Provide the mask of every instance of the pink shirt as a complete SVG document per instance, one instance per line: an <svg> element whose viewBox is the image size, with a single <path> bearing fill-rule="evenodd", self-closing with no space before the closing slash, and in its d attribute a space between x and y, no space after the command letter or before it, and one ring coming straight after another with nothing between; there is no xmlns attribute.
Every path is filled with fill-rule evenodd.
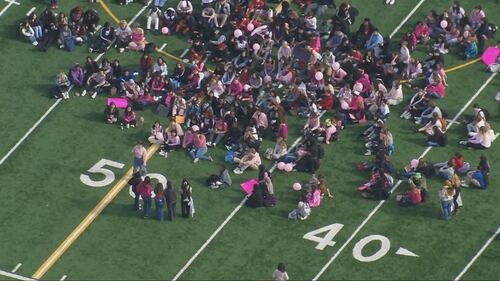
<svg viewBox="0 0 500 281"><path fill-rule="evenodd" d="M136 145L133 150L134 157L137 158L143 158L145 161L147 153L147 152L145 148L141 145Z"/></svg>
<svg viewBox="0 0 500 281"><path fill-rule="evenodd" d="M145 198L151 198L152 192L152 186L149 184L144 183L146 182L142 182L137 186L137 190L141 197Z"/></svg>
<svg viewBox="0 0 500 281"><path fill-rule="evenodd" d="M445 88L444 86L440 81L437 85L431 84L426 87L426 92L429 93L435 92L436 93L441 97L444 97L445 95Z"/></svg>
<svg viewBox="0 0 500 281"><path fill-rule="evenodd" d="M206 137L204 135L200 134L194 136L194 144L196 148L207 148L206 139Z"/></svg>
<svg viewBox="0 0 500 281"><path fill-rule="evenodd" d="M258 111L257 111L253 114L252 119L255 120L257 128L261 127L266 128L268 127L268 122L266 114L262 112Z"/></svg>
<svg viewBox="0 0 500 281"><path fill-rule="evenodd" d="M276 136L281 137L285 140L288 138L288 125L285 123L281 123L278 130L278 135Z"/></svg>
<svg viewBox="0 0 500 281"><path fill-rule="evenodd" d="M194 142L194 134L189 131L184 135L183 141L183 145L182 143L183 148L185 148L190 144Z"/></svg>

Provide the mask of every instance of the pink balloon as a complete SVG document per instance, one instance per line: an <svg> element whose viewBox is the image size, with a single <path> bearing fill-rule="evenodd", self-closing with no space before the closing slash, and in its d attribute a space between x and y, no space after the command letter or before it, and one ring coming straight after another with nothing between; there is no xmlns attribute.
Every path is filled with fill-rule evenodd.
<svg viewBox="0 0 500 281"><path fill-rule="evenodd" d="M254 30L254 25L251 23L249 23L246 28L248 28L246 29L250 32Z"/></svg>
<svg viewBox="0 0 500 281"><path fill-rule="evenodd" d="M290 172L293 171L293 165L290 163L289 163L285 165L284 169L286 172Z"/></svg>
<svg viewBox="0 0 500 281"><path fill-rule="evenodd" d="M333 70L335 70L336 71L340 69L340 64L338 62L334 62L332 66Z"/></svg>
<svg viewBox="0 0 500 281"><path fill-rule="evenodd" d="M162 34L166 35L167 33L168 35L169 31L168 27L163 27L161 30Z"/></svg>
<svg viewBox="0 0 500 281"><path fill-rule="evenodd" d="M353 88L354 91L361 92L363 90L363 86L362 84L358 82L357 84L356 82Z"/></svg>
<svg viewBox="0 0 500 281"><path fill-rule="evenodd" d="M234 34L234 37L238 38L243 34L241 30L240 29L236 29L233 34Z"/></svg>
<svg viewBox="0 0 500 281"><path fill-rule="evenodd" d="M257 52L260 50L260 45L258 43L254 43L252 48L253 48L254 51Z"/></svg>
<svg viewBox="0 0 500 281"><path fill-rule="evenodd" d="M446 29L448 25L448 22L446 20L442 20L440 23L441 28Z"/></svg>
<svg viewBox="0 0 500 281"><path fill-rule="evenodd" d="M303 188L302 187L300 183L294 183L292 186L293 190L295 191L299 191Z"/></svg>
<svg viewBox="0 0 500 281"><path fill-rule="evenodd" d="M318 71L318 72L315 73L315 79L319 81L323 79L323 73Z"/></svg>
<svg viewBox="0 0 500 281"><path fill-rule="evenodd" d="M279 162L277 165L278 170L284 170L284 168L286 164L283 162Z"/></svg>

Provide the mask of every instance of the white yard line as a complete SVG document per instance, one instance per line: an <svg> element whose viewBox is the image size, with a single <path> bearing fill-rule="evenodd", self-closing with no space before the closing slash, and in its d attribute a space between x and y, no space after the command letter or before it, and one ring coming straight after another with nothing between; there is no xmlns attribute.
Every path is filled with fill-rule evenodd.
<svg viewBox="0 0 500 281"><path fill-rule="evenodd" d="M0 11L0 16L2 16L12 5L17 4L15 5L20 5L20 3L13 1L8 1L6 0L4 1L9 3Z"/></svg>
<svg viewBox="0 0 500 281"><path fill-rule="evenodd" d="M160 51L164 51L163 50L167 45L167 43L164 43L159 49Z"/></svg>
<svg viewBox="0 0 500 281"><path fill-rule="evenodd" d="M356 229L343 245L339 249L321 269L317 275L313 279L313 281L317 281L326 270L354 238L358 233L382 206L387 200L381 200L377 205ZM484 89L493 79L497 73L493 73L486 81L476 92L454 117L448 125L446 129L449 129L461 115L479 95ZM424 151L418 158L422 158L428 153L429 153L432 147L427 147ZM394 186L391 190L391 194L397 189L402 182L400 179Z"/></svg>
<svg viewBox="0 0 500 281"><path fill-rule="evenodd" d="M152 1L153 0L150 0L131 20L128 24L129 27L133 22L135 22L140 15L148 8Z"/></svg>
<svg viewBox="0 0 500 281"><path fill-rule="evenodd" d="M189 52L189 48L187 48L187 50L186 48L180 56L180 58L182 58Z"/></svg>
<svg viewBox="0 0 500 281"><path fill-rule="evenodd" d="M225 226L236 214L241 208L245 203L248 197L245 197L240 203L230 214L221 224L215 231L204 243L197 251L187 262L175 276L171 281L176 281L189 267L194 261L211 242L217 235ZM297 138L293 144L288 148L287 152L292 151L297 145L301 143L303 136ZM271 174L276 168L276 163L269 170ZM322 111L319 116L320 119L326 111Z"/></svg>
<svg viewBox="0 0 500 281"><path fill-rule="evenodd" d="M493 241L498 234L499 236L500 231L500 227L498 227L496 231L487 241L482 247L476 254L472 259L458 275L454 280L455 281L456 281L460 280L463 276L469 269L473 264L481 255L486 249Z"/></svg>
<svg viewBox="0 0 500 281"><path fill-rule="evenodd" d="M20 270L19 269L22 265L22 263L18 263L15 267L11 272L14 273L18 271L16 270Z"/></svg>
<svg viewBox="0 0 500 281"><path fill-rule="evenodd" d="M1 270L0 271L0 276L3 276L18 280L27 281L34 281L36 280L28 277L27 277L19 275L14 273L8 272Z"/></svg>
<svg viewBox="0 0 500 281"><path fill-rule="evenodd" d="M32 7L26 14L26 16L28 16L36 10L36 7Z"/></svg>
<svg viewBox="0 0 500 281"><path fill-rule="evenodd" d="M420 0L420 1L412 10L394 30L389 36L390 39L392 39L392 38L400 29L409 19L416 11L425 1L426 0Z"/></svg>
<svg viewBox="0 0 500 281"><path fill-rule="evenodd" d="M40 118L25 134L7 153L0 161L0 167L10 156L26 139L40 124L57 106L61 103L62 99L58 99ZM130 22L129 24L132 24L138 17L138 16L144 12L145 8L143 8L138 12ZM99 61L105 53L102 53L97 56L95 60ZM70 92L73 87L74 86L70 86L69 90Z"/></svg>

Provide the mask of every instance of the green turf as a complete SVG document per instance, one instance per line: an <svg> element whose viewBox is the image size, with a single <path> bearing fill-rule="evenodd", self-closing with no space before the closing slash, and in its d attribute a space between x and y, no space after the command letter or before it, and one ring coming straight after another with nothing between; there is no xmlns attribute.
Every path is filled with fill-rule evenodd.
<svg viewBox="0 0 500 281"><path fill-rule="evenodd" d="M62 102L0 169L0 197L4 206L0 216L4 231L0 232L0 269L6 270L22 262L19 274L29 277L122 176L131 164L130 150L135 141L147 138L148 128L156 118L153 108L138 113L146 118L145 128L121 131L119 127L102 124L105 96L93 100L81 97ZM338 142L325 147L327 156L322 162L320 173L326 176L335 195L335 199L326 199L306 222L291 222L286 219L287 213L295 207L297 195L290 188L293 182L308 180L308 174L277 172L272 176L279 204L273 209L241 209L183 275L182 279L269 279L276 263L285 262L292 279L312 279L378 203L360 198L356 189L369 175L355 171L355 163L368 159L357 137L364 127L350 125L342 134ZM172 223L144 220L132 210L132 200L126 187L120 194L49 272L44 278L57 279L66 274L69 279L168 279L173 277L239 203L244 196L237 184L256 175L256 171L233 177L234 187L222 190L209 190L203 185L207 175L216 173L225 152L219 148L209 152L216 160L214 165L204 161L194 165L183 152L174 152L166 159L155 155L148 164L149 171L163 174L178 186L183 177L188 177L194 185L194 196L197 212L194 219L179 218ZM464 207L461 214L448 223L441 220L437 192L441 181L430 179L431 201L417 208L401 209L391 197L326 271L323 279L453 279L496 229L495 220L500 214L493 206L500 198L495 186L500 181L495 171L499 169L499 149L497 143L487 152L493 171L490 190L467 190L463 192ZM72 53L53 48L43 55L15 36L14 27L31 6L44 7L36 1L24 1L21 7L13 7L1 18L0 41L3 51L0 57L4 71L0 78L3 89L0 94L4 107L0 114L5 124L0 131L0 155L4 155L10 148L53 103L47 95L58 70L66 70L73 61L83 61L88 52L82 46ZM482 65L477 64L449 74L447 97L438 103L453 117L489 76ZM389 126L395 137L396 147L393 163L397 169L424 151L424 136L413 133L417 126L409 121L398 118L402 107L392 109ZM370 17L385 36L389 34L418 1L398 1L396 6L388 8L379 1L352 1L361 11L354 31L363 17ZM361 263L352 257L352 248L359 239L372 234L386 235L391 241L391 249L385 257L373 263ZM102 158L125 163L125 169L113 169L117 181L103 188L88 188L80 182L79 176ZM498 240L493 243L464 277L471 280L498 279ZM455 125L449 131L450 146L432 149L427 158L432 162L443 161L456 151L461 151L472 166L477 164L478 152L464 150L456 142L465 136L464 125ZM337 244L322 251L314 249L315 243L301 238L305 233L333 223L345 225L334 239ZM494 115L493 128L499 132L497 107L492 98L500 87L497 77L476 100ZM175 36L160 36L148 34L148 39L160 46L167 42L166 51L179 56L187 46L186 38ZM449 1L427 0L399 33L423 17L430 9L443 10L450 5ZM143 5L136 3L123 7L112 1L107 1L109 8L121 19L131 19ZM110 59L119 58L124 66L133 67L138 63L140 54L134 53L119 54L111 50L104 56ZM305 121L290 116L290 144L298 137L297 130ZM492 1L482 4L491 20L499 22L500 18L492 12L499 8ZM404 257L393 255L399 246L419 254L419 258ZM446 57L447 67L464 62L461 58L451 54ZM78 3L85 7L94 6L100 13L101 19L111 21L98 4ZM377 250L377 244L366 245L363 254L368 255ZM77 2L70 1L60 4L67 12ZM462 1L468 11L477 1ZM403 183L396 192L403 192L407 186ZM405 88L405 97L409 98L412 91ZM173 69L174 61L168 59L169 69ZM143 15L138 20L142 25L146 22ZM262 148L272 146L267 139ZM425 55L425 49L419 48L419 55Z"/></svg>

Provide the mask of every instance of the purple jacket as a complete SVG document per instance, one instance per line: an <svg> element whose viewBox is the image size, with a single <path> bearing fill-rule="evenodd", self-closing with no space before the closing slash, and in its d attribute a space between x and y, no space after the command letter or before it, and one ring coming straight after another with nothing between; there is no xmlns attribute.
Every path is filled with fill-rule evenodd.
<svg viewBox="0 0 500 281"><path fill-rule="evenodd" d="M84 83L84 73L82 68L80 67L75 67L77 68L72 68L70 72L70 79L73 84L78 84L83 85Z"/></svg>

